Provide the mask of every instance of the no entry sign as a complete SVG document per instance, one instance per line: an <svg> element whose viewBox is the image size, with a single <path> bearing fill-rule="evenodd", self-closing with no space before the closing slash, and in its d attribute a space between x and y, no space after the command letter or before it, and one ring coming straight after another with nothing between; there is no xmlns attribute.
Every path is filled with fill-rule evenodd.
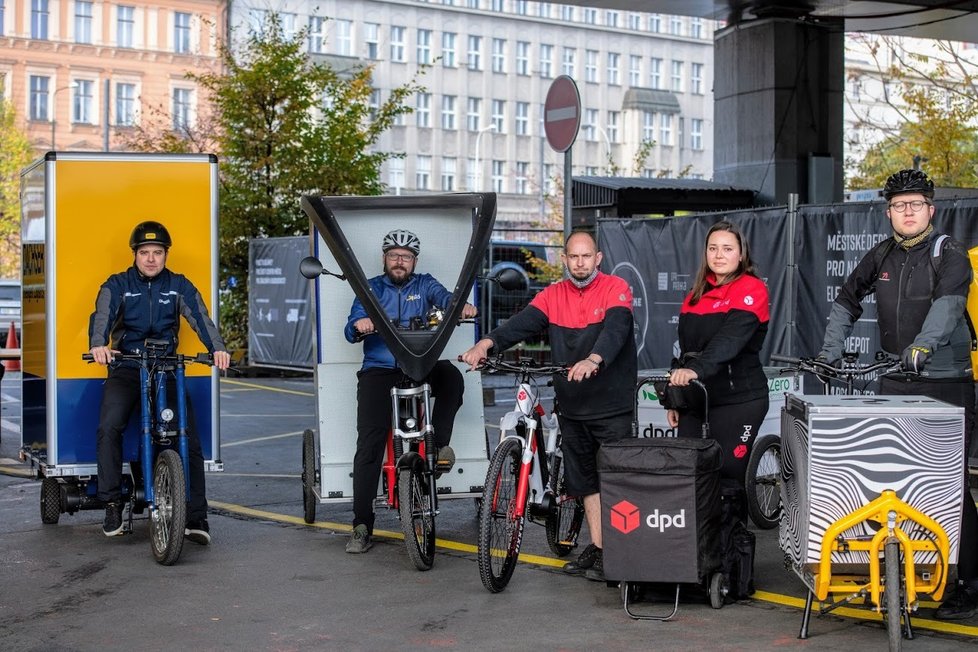
<svg viewBox="0 0 978 652"><path fill-rule="evenodd" d="M548 91L545 103L544 127L548 142L553 149L558 152L566 152L574 144L580 125L581 107L578 89L573 79L566 75L561 75L554 80Z"/></svg>

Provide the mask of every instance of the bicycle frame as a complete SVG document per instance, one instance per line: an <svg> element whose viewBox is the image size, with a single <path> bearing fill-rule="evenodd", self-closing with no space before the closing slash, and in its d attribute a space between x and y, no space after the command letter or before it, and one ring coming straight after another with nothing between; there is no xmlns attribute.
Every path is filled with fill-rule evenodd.
<svg viewBox="0 0 978 652"><path fill-rule="evenodd" d="M405 442L410 447L412 443L417 442L417 454L426 461L427 469L434 469L434 446L429 444L433 441L433 428L426 417L431 413L431 388L429 384L423 383L419 385L412 382L408 387L395 387L391 389L392 417L392 427L386 443L386 454L382 469L386 492L387 507L398 509L397 472L401 467ZM435 490L433 474L427 473L429 488L434 499L433 505L437 510L437 491Z"/></svg>
<svg viewBox="0 0 978 652"><path fill-rule="evenodd" d="M177 355L174 362L152 367L152 377L149 352L143 350L140 360L141 410L141 431L140 462L143 474L143 489L146 502L152 507L156 504L153 486L153 466L155 462L157 443L165 445L169 442L167 427L173 420L163 418L169 407L167 385L167 372L173 370L175 379L177 434L177 451L182 461L184 475L185 489L189 493L189 441L187 433L187 421L185 383L185 369L186 365L183 354Z"/></svg>
<svg viewBox="0 0 978 652"><path fill-rule="evenodd" d="M525 517L527 505L546 505L548 495L552 495L552 488L546 485L543 475L544 462L540 454L537 435L539 426L546 418L545 412L531 383L521 381L516 392L516 410L508 413L501 420L501 430L513 432L501 439L514 439L520 442L522 452L519 478L516 497L517 517ZM557 431L555 421L552 426L546 429L550 431L545 443L545 454L551 454L557 450ZM524 425L524 432L522 436L517 433L516 427L521 421Z"/></svg>

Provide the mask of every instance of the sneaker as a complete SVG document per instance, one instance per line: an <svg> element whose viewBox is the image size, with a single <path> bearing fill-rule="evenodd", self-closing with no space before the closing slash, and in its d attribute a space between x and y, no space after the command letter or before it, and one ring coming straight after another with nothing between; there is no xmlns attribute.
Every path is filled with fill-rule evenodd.
<svg viewBox="0 0 978 652"><path fill-rule="evenodd" d="M603 570L603 555L600 550L591 567L585 570L584 574L585 578L591 581L601 582L605 582L606 580Z"/></svg>
<svg viewBox="0 0 978 652"><path fill-rule="evenodd" d="M574 575L578 575L583 574L597 563L601 564L600 568L603 570L602 550L593 544L589 544L579 556L576 561L569 562L563 566L562 570L566 573Z"/></svg>
<svg viewBox="0 0 978 652"><path fill-rule="evenodd" d="M974 616L978 607L978 591L964 586L958 586L954 591L940 606L935 613L935 618L942 620L961 620L968 619Z"/></svg>
<svg viewBox="0 0 978 652"><path fill-rule="evenodd" d="M109 502L106 507L102 528L104 534L109 537L122 535L124 529L122 516L123 510L123 506L119 503Z"/></svg>
<svg viewBox="0 0 978 652"><path fill-rule="evenodd" d="M371 536L366 525L360 524L353 529L352 535L345 548L347 553L356 554L366 553L372 546Z"/></svg>
<svg viewBox="0 0 978 652"><path fill-rule="evenodd" d="M442 474L450 472L454 466L456 459L453 449L447 445L438 449L435 470L437 473Z"/></svg>
<svg viewBox="0 0 978 652"><path fill-rule="evenodd" d="M185 537L191 541L200 545L208 545L211 540L209 533L209 527L206 518L200 520L187 522L185 530Z"/></svg>

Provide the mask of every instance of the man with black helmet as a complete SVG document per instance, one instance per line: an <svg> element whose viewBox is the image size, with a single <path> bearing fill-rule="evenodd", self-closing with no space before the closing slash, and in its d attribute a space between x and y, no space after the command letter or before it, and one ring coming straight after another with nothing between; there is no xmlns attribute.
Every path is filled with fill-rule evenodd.
<svg viewBox="0 0 978 652"><path fill-rule="evenodd" d="M129 242L134 256L133 265L126 271L112 275L102 284L97 295L89 326L90 351L95 362L109 366L115 353L138 353L147 337L171 342L171 352L176 349L180 316L184 317L213 357L214 365L223 370L229 366L230 356L199 292L185 276L171 272L165 267L172 240L165 226L155 221L140 222L133 230ZM107 504L102 532L108 537L123 534L121 482L122 470L122 435L140 396L139 368L129 361L111 363L104 386L97 437L98 498ZM205 493L204 464L200 442L197 436L191 407L188 400L189 468L190 472L186 537L205 546L210 541Z"/></svg>
<svg viewBox="0 0 978 652"><path fill-rule="evenodd" d="M363 340L364 361L358 376L357 445L353 466L353 482L354 530L345 548L348 553L363 553L370 549L374 522L373 505L382 468L387 435L391 427L391 389L404 377L393 354L380 336L360 300L355 298L343 333L351 344ZM396 228L385 236L382 245L382 265L384 273L370 279L369 284L385 313L400 328L410 328L434 307L446 308L453 294L429 274L415 274L415 268L420 251L420 240L413 232ZM439 360L426 380L436 398L431 418L437 452L436 472L446 473L454 466L455 456L449 445L457 412L462 405L464 382L460 371L448 360ZM476 317L476 307L466 302L462 311L462 318Z"/></svg>
<svg viewBox="0 0 978 652"><path fill-rule="evenodd" d="M881 394L924 395L965 408L965 455L966 459L975 415L975 397L971 361L972 337L965 310L973 272L964 246L934 229L934 184L921 170L905 169L889 177L883 191L894 236L880 242L864 256L842 287L832 306L819 358L834 364L842 357L845 341L862 312L860 301L875 292L882 349L901 358L905 372L880 377ZM973 617L978 607L978 512L969 490L966 463L963 514L958 563L958 587L938 609L935 615L938 619L955 620Z"/></svg>

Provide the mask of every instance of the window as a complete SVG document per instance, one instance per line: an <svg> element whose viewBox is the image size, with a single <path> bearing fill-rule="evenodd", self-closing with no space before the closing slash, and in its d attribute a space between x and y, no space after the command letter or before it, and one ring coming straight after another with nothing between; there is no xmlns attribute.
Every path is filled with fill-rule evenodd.
<svg viewBox="0 0 978 652"><path fill-rule="evenodd" d="M77 80L74 91L72 109L72 123L95 124L94 95L94 89L95 83L91 80Z"/></svg>
<svg viewBox="0 0 978 652"><path fill-rule="evenodd" d="M662 59L653 57L650 61L650 87L653 89L662 89L661 80Z"/></svg>
<svg viewBox="0 0 978 652"><path fill-rule="evenodd" d="M648 19L648 31L652 32L657 33L661 32L661 15L657 14L651 14Z"/></svg>
<svg viewBox="0 0 978 652"><path fill-rule="evenodd" d="M135 7L121 5L117 7L117 46L123 48L132 48L134 45Z"/></svg>
<svg viewBox="0 0 978 652"><path fill-rule="evenodd" d="M527 102L521 102L517 101L515 108L515 133L518 135L529 135L529 111L530 104Z"/></svg>
<svg viewBox="0 0 978 652"><path fill-rule="evenodd" d="M496 12L500 12L504 11L503 0L491 0L491 7L492 11Z"/></svg>
<svg viewBox="0 0 978 652"><path fill-rule="evenodd" d="M597 23L597 10L594 8L583 8L583 19L584 23L593 25Z"/></svg>
<svg viewBox="0 0 978 652"><path fill-rule="evenodd" d="M605 24L610 27L618 27L619 15L619 11L608 10L605 14Z"/></svg>
<svg viewBox="0 0 978 652"><path fill-rule="evenodd" d="M426 128L431 126L430 121L430 111L431 93L418 93L416 97L416 109L415 113L417 121L417 127Z"/></svg>
<svg viewBox="0 0 978 652"><path fill-rule="evenodd" d="M696 63L692 63L691 66L690 85L690 89L693 94L703 94L703 64Z"/></svg>
<svg viewBox="0 0 978 652"><path fill-rule="evenodd" d="M477 190L478 182L478 178L476 162L475 158L468 158L466 165L466 188L471 191L473 190Z"/></svg>
<svg viewBox="0 0 978 652"><path fill-rule="evenodd" d="M552 63L553 53L553 45L541 44L540 49L540 74L541 78L549 79L553 77Z"/></svg>
<svg viewBox="0 0 978 652"><path fill-rule="evenodd" d="M467 65L469 70L482 70L481 59L481 55L482 37L479 36L469 35L468 38Z"/></svg>
<svg viewBox="0 0 978 652"><path fill-rule="evenodd" d="M505 73L505 39L492 38L492 71L495 73Z"/></svg>
<svg viewBox="0 0 978 652"><path fill-rule="evenodd" d="M504 191L504 162L500 160L492 160L491 165L491 175L492 192L501 193Z"/></svg>
<svg viewBox="0 0 978 652"><path fill-rule="evenodd" d="M477 132L480 128L481 118L481 98L469 97L467 101L467 115L466 126L469 131Z"/></svg>
<svg viewBox="0 0 978 652"><path fill-rule="evenodd" d="M119 126L135 126L135 119L136 85L131 83L116 83L116 91L115 114L116 112L115 124Z"/></svg>
<svg viewBox="0 0 978 652"><path fill-rule="evenodd" d="M31 38L36 39L48 39L48 34L49 12L48 0L32 0L31 5Z"/></svg>
<svg viewBox="0 0 978 652"><path fill-rule="evenodd" d="M191 50L191 14L183 12L174 12L174 53L189 53Z"/></svg>
<svg viewBox="0 0 978 652"><path fill-rule="evenodd" d="M92 43L92 28L93 6L91 0L75 0L74 4L75 10L74 22L75 42L78 43L88 44Z"/></svg>
<svg viewBox="0 0 978 652"><path fill-rule="evenodd" d="M370 93L368 101L369 116L371 120L376 120L378 114L380 109L381 101L381 91L378 89L373 89Z"/></svg>
<svg viewBox="0 0 978 652"><path fill-rule="evenodd" d="M516 75L528 76L530 73L529 63L530 43L523 41L518 41L516 45Z"/></svg>
<svg viewBox="0 0 978 652"><path fill-rule="evenodd" d="M618 143L618 131L620 119L620 112L616 111L608 111L608 120L606 134L610 143Z"/></svg>
<svg viewBox="0 0 978 652"><path fill-rule="evenodd" d="M690 124L690 147L694 150L703 150L703 119L691 119Z"/></svg>
<svg viewBox="0 0 978 652"><path fill-rule="evenodd" d="M431 165L431 156L418 155L416 159L416 189L421 190L430 190Z"/></svg>
<svg viewBox="0 0 978 652"><path fill-rule="evenodd" d="M0 0L0 36L4 35L4 29L5 7L5 0ZM2 88L0 88L0 94L2 94Z"/></svg>
<svg viewBox="0 0 978 652"><path fill-rule="evenodd" d="M675 92L683 92L682 75L684 63L681 61L674 61L671 62L671 90Z"/></svg>
<svg viewBox="0 0 978 652"><path fill-rule="evenodd" d="M691 17L690 20L689 30L690 32L689 36L693 37L698 39L703 38L703 23L702 18L695 17Z"/></svg>
<svg viewBox="0 0 978 652"><path fill-rule="evenodd" d="M608 53L608 60L607 71L608 83L612 85L620 85L619 75L620 55L619 53Z"/></svg>
<svg viewBox="0 0 978 652"><path fill-rule="evenodd" d="M529 163L525 161L517 161L515 168L515 192L519 194L529 194Z"/></svg>
<svg viewBox="0 0 978 652"><path fill-rule="evenodd" d="M404 171L404 158L388 158L388 186L394 189L396 194L400 194L400 190L404 187L405 172Z"/></svg>
<svg viewBox="0 0 978 652"><path fill-rule="evenodd" d="M672 135L672 115L663 113L660 118L660 136L659 141L662 146L673 146Z"/></svg>
<svg viewBox="0 0 978 652"><path fill-rule="evenodd" d="M674 15L670 17L670 33L674 35L682 35L682 17Z"/></svg>
<svg viewBox="0 0 978 652"><path fill-rule="evenodd" d="M172 110L173 122L172 126L175 131L187 131L191 126L193 93L192 89L182 88L175 88L173 91L173 105Z"/></svg>
<svg viewBox="0 0 978 652"><path fill-rule="evenodd" d="M443 67L452 68L457 67L456 56L456 34L451 32L443 32L442 37L442 52L441 54Z"/></svg>
<svg viewBox="0 0 978 652"><path fill-rule="evenodd" d="M528 4L528 0L514 0L515 13L519 15L527 15Z"/></svg>
<svg viewBox="0 0 978 652"><path fill-rule="evenodd" d="M353 22L349 20L335 20L336 30L336 54L343 56L354 56L353 33Z"/></svg>
<svg viewBox="0 0 978 652"><path fill-rule="evenodd" d="M479 9L480 7L480 0L466 0L466 7L472 9Z"/></svg>
<svg viewBox="0 0 978 652"><path fill-rule="evenodd" d="M643 111L642 140L646 142L652 142L655 140L654 127L654 120L655 114L650 111Z"/></svg>
<svg viewBox="0 0 978 652"><path fill-rule="evenodd" d="M253 34L260 34L264 32L267 20L268 12L265 10L252 8L248 10L248 19L249 31Z"/></svg>
<svg viewBox="0 0 978 652"><path fill-rule="evenodd" d="M552 7L551 3L547 2L537 2L538 10L538 16L544 18L550 18L552 14Z"/></svg>
<svg viewBox="0 0 978 652"><path fill-rule="evenodd" d="M562 74L563 74L573 77L575 76L575 58L576 52L575 48L563 47L562 64Z"/></svg>
<svg viewBox="0 0 978 652"><path fill-rule="evenodd" d="M595 50L585 50L585 82L598 83L598 76L597 69L599 52Z"/></svg>
<svg viewBox="0 0 978 652"><path fill-rule="evenodd" d="M457 159L453 157L446 157L442 159L441 168L441 190L447 192L454 191L456 183L456 163Z"/></svg>
<svg viewBox="0 0 978 652"><path fill-rule="evenodd" d="M491 123L494 127L495 132L500 134L504 133L504 122L505 106L506 102L502 100L492 100L492 108Z"/></svg>
<svg viewBox="0 0 978 652"><path fill-rule="evenodd" d="M309 42L309 52L323 54L325 50L325 25L326 19L318 16L311 16L309 20L309 32L308 36Z"/></svg>
<svg viewBox="0 0 978 652"><path fill-rule="evenodd" d="M364 32L365 54L367 59L374 60L379 59L379 33L380 25L375 23L364 23Z"/></svg>
<svg viewBox="0 0 978 652"><path fill-rule="evenodd" d="M283 36L287 39L293 39L297 33L298 29L298 15L294 13L283 13L285 12L279 14L280 23L282 28Z"/></svg>
<svg viewBox="0 0 978 652"><path fill-rule="evenodd" d="M432 31L427 29L418 29L416 38L417 42L416 54L417 58L418 65L431 64L431 43Z"/></svg>
<svg viewBox="0 0 978 652"><path fill-rule="evenodd" d="M574 21L575 17L575 8L570 5L561 5L560 14L561 20L567 22Z"/></svg>
<svg viewBox="0 0 978 652"><path fill-rule="evenodd" d="M452 95L443 95L442 100L442 110L441 125L442 129L451 130L456 130L456 96Z"/></svg>
<svg viewBox="0 0 978 652"><path fill-rule="evenodd" d="M52 119L53 112L49 112L49 106L50 78L46 76L31 75L29 83L30 87L29 94L29 117L31 120L44 121L48 121Z"/></svg>
<svg viewBox="0 0 978 652"><path fill-rule="evenodd" d="M585 176L590 176L594 177L599 176L599 171L597 166L585 166Z"/></svg>
<svg viewBox="0 0 978 652"><path fill-rule="evenodd" d="M405 62L405 36L406 28L402 26L391 26L390 31L390 57L393 62Z"/></svg>
<svg viewBox="0 0 978 652"><path fill-rule="evenodd" d="M629 55L629 87L637 87L641 86L641 65L642 57L639 55Z"/></svg>
<svg viewBox="0 0 978 652"><path fill-rule="evenodd" d="M629 13L627 18L628 24L628 28L632 30L639 30L641 25L641 15L637 13Z"/></svg>
<svg viewBox="0 0 978 652"><path fill-rule="evenodd" d="M544 177L543 182L544 192L549 195L556 193L556 188L554 166L553 164L544 164Z"/></svg>
<svg viewBox="0 0 978 652"><path fill-rule="evenodd" d="M582 125L584 139L588 141L597 141L597 131L596 127L598 122L598 109L585 109L584 114L584 119Z"/></svg>

